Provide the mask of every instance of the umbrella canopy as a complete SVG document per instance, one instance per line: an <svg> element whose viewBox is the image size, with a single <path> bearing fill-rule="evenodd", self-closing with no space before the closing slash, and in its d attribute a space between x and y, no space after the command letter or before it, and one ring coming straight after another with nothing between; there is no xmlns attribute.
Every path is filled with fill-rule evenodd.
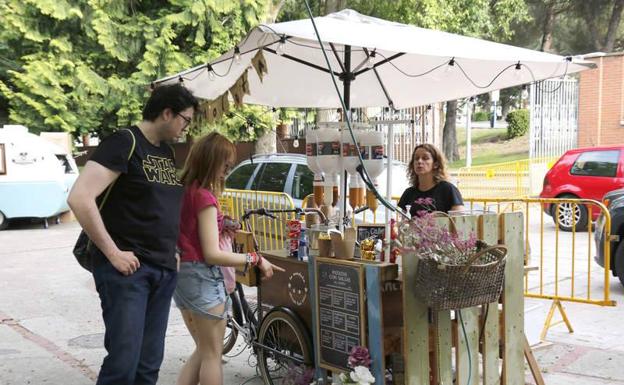
<svg viewBox="0 0 624 385"><path fill-rule="evenodd" d="M348 9L314 19L323 44L319 44L311 21L307 19L264 25L254 28L239 45L209 64L199 66L158 81L156 83L169 83L181 80L200 99L215 100L229 90L252 64L252 59L261 49L266 63L267 73L261 78L256 71L248 71L249 94L244 97L244 103L281 107L305 107L334 108L341 107L322 50L326 52L331 64L332 72L344 85L341 90L349 107L393 106L397 108L422 105L480 94L490 91L573 73L595 67L593 63L570 57L565 57L459 35L402 24L362 15L352 10Z"/></svg>

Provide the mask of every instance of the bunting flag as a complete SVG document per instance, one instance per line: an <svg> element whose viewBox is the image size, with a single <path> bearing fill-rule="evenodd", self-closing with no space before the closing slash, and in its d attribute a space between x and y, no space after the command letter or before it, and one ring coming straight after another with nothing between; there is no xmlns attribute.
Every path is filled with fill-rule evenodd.
<svg viewBox="0 0 624 385"><path fill-rule="evenodd" d="M250 87L248 79L248 68L241 75L231 88L220 96L211 101L207 101L201 104L196 115L196 121L198 126L205 124L212 124L221 119L223 115L227 114L230 109L229 95L231 95L234 105L238 108L242 107L244 96L250 94ZM252 60L252 64L261 82L264 75L268 73L265 58L260 50Z"/></svg>
<svg viewBox="0 0 624 385"><path fill-rule="evenodd" d="M241 83L242 77L229 89L230 93L235 106L239 108L242 107L243 103L243 98L244 94Z"/></svg>
<svg viewBox="0 0 624 385"><path fill-rule="evenodd" d="M262 50L259 50L252 60L252 64L261 82L263 81L263 76L268 73L268 71L266 61L263 55Z"/></svg>

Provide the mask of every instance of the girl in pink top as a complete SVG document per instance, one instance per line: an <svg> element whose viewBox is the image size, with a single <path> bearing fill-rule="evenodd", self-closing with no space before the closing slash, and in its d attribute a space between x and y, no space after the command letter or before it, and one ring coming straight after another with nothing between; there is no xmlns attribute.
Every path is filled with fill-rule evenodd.
<svg viewBox="0 0 624 385"><path fill-rule="evenodd" d="M225 176L235 160L235 146L219 133L212 133L197 140L192 147L184 168L181 179L185 189L182 206L178 246L181 252L181 261L178 281L174 295L174 301L181 311L184 321L196 344L196 348L182 368L178 378L177 385L222 385L221 357L226 323L225 317L228 297L224 284L224 278L220 266L238 266L253 265L258 266L264 278L270 278L275 270L284 271L255 253L242 254L221 250L219 246L221 230L223 230L223 218L218 201L218 196L222 193Z"/></svg>

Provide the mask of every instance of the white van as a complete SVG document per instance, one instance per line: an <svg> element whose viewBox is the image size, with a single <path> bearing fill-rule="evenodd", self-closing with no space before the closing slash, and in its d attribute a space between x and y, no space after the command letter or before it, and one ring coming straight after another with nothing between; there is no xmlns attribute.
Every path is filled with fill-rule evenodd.
<svg viewBox="0 0 624 385"><path fill-rule="evenodd" d="M49 142L39 136L29 133L27 127L16 125L5 125L0 130L0 230L7 227L9 219L22 217L41 218L47 228L47 219L58 215L69 210L67 203L67 196L78 175L78 169L70 153L60 147Z"/></svg>

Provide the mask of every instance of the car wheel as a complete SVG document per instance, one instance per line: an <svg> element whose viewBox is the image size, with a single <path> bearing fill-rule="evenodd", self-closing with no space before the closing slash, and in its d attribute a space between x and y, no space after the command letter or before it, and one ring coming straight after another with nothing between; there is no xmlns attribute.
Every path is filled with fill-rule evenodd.
<svg viewBox="0 0 624 385"><path fill-rule="evenodd" d="M622 285L624 286L624 242L620 242L618 246L615 254L613 264L614 262L615 271Z"/></svg>
<svg viewBox="0 0 624 385"><path fill-rule="evenodd" d="M0 230L3 230L7 228L8 226L8 219L0 210Z"/></svg>
<svg viewBox="0 0 624 385"><path fill-rule="evenodd" d="M577 231L583 231L587 230L588 222L588 214L586 206L582 204L564 203L559 204L552 204L551 215L555 224L563 231L572 231L574 226ZM567 199L575 199L578 197L571 195L566 195L558 198Z"/></svg>

